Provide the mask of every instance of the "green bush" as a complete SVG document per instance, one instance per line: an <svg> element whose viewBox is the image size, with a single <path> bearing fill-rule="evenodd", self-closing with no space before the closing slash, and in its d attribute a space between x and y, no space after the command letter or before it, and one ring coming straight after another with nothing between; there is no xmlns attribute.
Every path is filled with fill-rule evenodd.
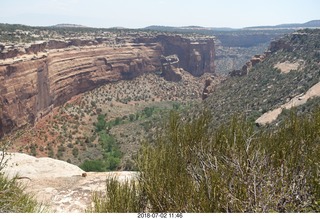
<svg viewBox="0 0 320 219"><path fill-rule="evenodd" d="M100 139L99 137L99 142L102 147L104 151L103 157L105 170L111 171L109 170L115 170L119 167L122 155L122 154L118 145L115 139L112 135L107 134L107 133L103 131L99 133Z"/></svg>
<svg viewBox="0 0 320 219"><path fill-rule="evenodd" d="M97 118L98 121L97 122L95 125L96 129L96 132L99 132L106 129L107 124L105 120L105 115L101 114L99 114Z"/></svg>
<svg viewBox="0 0 320 219"><path fill-rule="evenodd" d="M108 152L112 151L116 146L117 148L116 141L113 136L112 136L108 134L104 131L100 131L102 132L99 132L99 142L103 149L107 151Z"/></svg>
<svg viewBox="0 0 320 219"><path fill-rule="evenodd" d="M107 155L105 159L106 161L106 168L107 170L111 170L112 171L117 169L120 163L120 158L121 156L116 155L112 153L112 155L111 153L108 157Z"/></svg>
<svg viewBox="0 0 320 219"><path fill-rule="evenodd" d="M135 115L134 114L130 114L129 117L130 122L133 122L135 119Z"/></svg>
<svg viewBox="0 0 320 219"><path fill-rule="evenodd" d="M123 183L121 183L115 178L112 177L107 179L106 184L106 195L98 194L100 193L95 193L93 196L94 207L88 211L92 212L103 213L114 212L122 213L131 212L142 212L145 205L142 200L140 195L141 193L138 187L134 181L126 181Z"/></svg>
<svg viewBox="0 0 320 219"><path fill-rule="evenodd" d="M114 124L115 126L120 124L122 119L119 117L118 117L114 120Z"/></svg>
<svg viewBox="0 0 320 219"><path fill-rule="evenodd" d="M155 107L145 107L142 112L144 113L147 118L152 116L152 115L154 111Z"/></svg>
<svg viewBox="0 0 320 219"><path fill-rule="evenodd" d="M141 150L138 157L138 165L140 176L137 182L138 190L130 190L130 197L136 197L135 206L125 209L121 208L106 197L103 204L95 203L100 206L108 206L107 212L132 211L171 212L320 212L320 186L319 182L320 152L320 109L310 117L298 117L292 113L289 119L273 130L257 130L254 126L243 119L235 117L229 123L214 130L211 127L212 119L210 113L204 113L197 118L190 121L173 112L170 116L162 134L158 136L154 144L146 143ZM128 190L127 186L119 187L115 190L109 192L107 196L119 198L123 192Z"/></svg>
<svg viewBox="0 0 320 219"><path fill-rule="evenodd" d="M76 157L77 157L79 153L79 149L77 148L73 148L72 151L73 156Z"/></svg>
<svg viewBox="0 0 320 219"><path fill-rule="evenodd" d="M83 170L88 172L92 171L101 172L105 171L104 166L104 165L103 161L99 160L85 160L79 167Z"/></svg>
<svg viewBox="0 0 320 219"><path fill-rule="evenodd" d="M110 132L106 128L120 123L121 119L119 116L114 122L112 121L108 123L105 120L105 115L100 114L97 118L97 123L95 124L96 130L99 136L99 143L102 149L102 154L103 158L101 159L89 160L85 160L79 167L85 171L95 171L99 172L108 171L112 171L118 169L121 160L122 154L116 140L113 136L108 133ZM75 147L72 151L74 156L77 157L78 155L78 149L77 152ZM87 143L93 147L93 143L88 140ZM95 138L91 139L94 140Z"/></svg>

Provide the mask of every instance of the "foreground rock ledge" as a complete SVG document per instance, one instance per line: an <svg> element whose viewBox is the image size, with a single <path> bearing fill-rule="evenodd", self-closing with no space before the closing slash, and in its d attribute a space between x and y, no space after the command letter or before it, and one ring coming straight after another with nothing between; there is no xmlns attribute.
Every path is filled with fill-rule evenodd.
<svg viewBox="0 0 320 219"><path fill-rule="evenodd" d="M137 176L137 172L87 172L86 177L82 177L83 170L76 166L63 161L57 160L50 158L37 158L21 153L12 153L5 156L8 160L7 165L3 170L6 176L11 178L17 175L21 178L20 180L26 187L26 192L30 192L35 195L36 199L47 207L50 212L83 212L92 205L91 197L94 191L105 191L105 182L107 177L116 177L121 182L128 180L133 179Z"/></svg>

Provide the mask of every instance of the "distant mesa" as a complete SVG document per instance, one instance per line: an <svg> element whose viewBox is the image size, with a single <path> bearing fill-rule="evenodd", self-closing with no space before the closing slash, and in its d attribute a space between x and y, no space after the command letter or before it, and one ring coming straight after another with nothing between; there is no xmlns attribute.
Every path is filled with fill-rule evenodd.
<svg viewBox="0 0 320 219"><path fill-rule="evenodd" d="M88 27L83 25L73 24L57 24L50 27L63 28L90 28Z"/></svg>
<svg viewBox="0 0 320 219"><path fill-rule="evenodd" d="M211 27L193 26L186 26L178 27L170 26L152 25L153 26L148 26L143 29L145 29L150 30L175 32L176 31L227 31L236 30L238 29L226 27Z"/></svg>
<svg viewBox="0 0 320 219"><path fill-rule="evenodd" d="M320 28L320 20L314 20L304 23L299 23L283 24L271 26L257 26L243 28L246 29L291 29L308 28Z"/></svg>
<svg viewBox="0 0 320 219"><path fill-rule="evenodd" d="M314 20L304 23L304 26L307 27L320 27L320 20Z"/></svg>
<svg viewBox="0 0 320 219"><path fill-rule="evenodd" d="M129 28L118 26L114 26L116 27L111 27L108 29L117 29L122 30L123 29L124 30Z"/></svg>
<svg viewBox="0 0 320 219"><path fill-rule="evenodd" d="M145 27L144 29L162 31L169 31L173 32L178 31L222 31L220 32L227 31L249 29L291 29L312 28L320 28L320 20L313 20L305 23L293 23L285 24L273 25L259 26L255 26L240 28L220 27L212 27L192 26L184 26L180 27L174 26L168 26L154 25Z"/></svg>
<svg viewBox="0 0 320 219"><path fill-rule="evenodd" d="M182 26L184 27L180 27L180 29L189 29L194 30L197 29L195 30L208 29L206 27L198 26Z"/></svg>
<svg viewBox="0 0 320 219"><path fill-rule="evenodd" d="M94 28L92 27L87 26L76 24L57 24L49 27L58 28ZM118 26L114 26L116 27L110 27L106 29L113 29L124 30L129 28Z"/></svg>

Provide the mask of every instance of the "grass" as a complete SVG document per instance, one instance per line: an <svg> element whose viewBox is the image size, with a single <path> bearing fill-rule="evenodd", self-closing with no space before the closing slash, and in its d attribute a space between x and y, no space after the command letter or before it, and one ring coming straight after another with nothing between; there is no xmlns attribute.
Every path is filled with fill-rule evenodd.
<svg viewBox="0 0 320 219"><path fill-rule="evenodd" d="M115 178L111 177L106 180L106 195L99 193L94 193L93 197L94 207L91 209L89 209L89 212L100 213L106 213L115 212L119 213L138 212L142 211L144 206L143 201L140 196L141 192L138 187L134 181L130 181L128 180L122 183Z"/></svg>
<svg viewBox="0 0 320 219"><path fill-rule="evenodd" d="M34 197L30 194L26 194L24 190L26 189L17 181L17 178L10 179L6 178L3 174L0 174L0 212L3 213L39 213L41 210L41 205L38 204Z"/></svg>
<svg viewBox="0 0 320 219"><path fill-rule="evenodd" d="M2 171L8 161L5 157L7 147L10 143L6 144L0 145L0 202L0 213L27 213L40 212L42 206L36 202L35 198L30 194L25 193L25 189L18 181L18 176L11 179L7 178Z"/></svg>

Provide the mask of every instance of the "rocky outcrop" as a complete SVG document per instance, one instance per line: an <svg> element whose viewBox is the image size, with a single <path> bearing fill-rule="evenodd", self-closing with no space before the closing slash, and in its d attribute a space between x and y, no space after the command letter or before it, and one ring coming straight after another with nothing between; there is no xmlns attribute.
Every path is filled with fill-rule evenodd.
<svg viewBox="0 0 320 219"><path fill-rule="evenodd" d="M115 178L120 182L127 180L135 180L138 175L137 172L91 172L86 173L78 167L63 161L57 160L50 158L37 158L21 153L12 153L6 155L4 159L8 161L6 166L3 170L3 173L9 178L18 177L18 181L24 185L26 192L33 194L37 201L43 204L46 211L51 212L63 213L78 212L84 212L92 206L92 195L96 192L104 194L106 187L106 179L109 177Z"/></svg>
<svg viewBox="0 0 320 219"><path fill-rule="evenodd" d="M208 98L215 90L218 84L219 84L225 80L227 79L227 77L222 75L211 74L207 74L204 78L203 76L203 81L204 87L201 96L202 100L204 100Z"/></svg>
<svg viewBox="0 0 320 219"><path fill-rule="evenodd" d="M281 40L273 41L271 42L269 48L269 52L272 53L273 53L280 50L292 51L292 47L288 42L283 39L279 39Z"/></svg>
<svg viewBox="0 0 320 219"><path fill-rule="evenodd" d="M204 100L208 97L211 92L212 94L213 87L211 86L213 81L213 79L206 79L205 82L204 91L203 89L202 96L202 100Z"/></svg>
<svg viewBox="0 0 320 219"><path fill-rule="evenodd" d="M165 56L176 54L179 59L179 66L190 73L195 76L201 76L205 72L214 72L214 54L215 56L214 39L212 38L184 38L180 36L173 36L159 35L155 40L162 42L163 47Z"/></svg>
<svg viewBox="0 0 320 219"><path fill-rule="evenodd" d="M37 119L48 113L51 109L64 103L76 95L107 83L124 79L131 79L147 72L161 71L160 56L177 54L179 61L179 67L189 72L195 76L199 76L206 72L214 72L214 43L212 38L203 38L195 39L185 38L181 36L159 35L160 36L141 37L137 36L111 39L105 38L90 40L84 40L74 39L67 41L51 40L47 42L41 42L31 45L4 46L0 55L0 136L11 131L29 124L33 124Z"/></svg>
<svg viewBox="0 0 320 219"><path fill-rule="evenodd" d="M177 82L181 80L182 78L178 68L179 64L179 60L178 56L174 54L175 55L167 56L168 57L162 56L161 59L160 58L162 69L162 76L168 81L172 81Z"/></svg>
<svg viewBox="0 0 320 219"><path fill-rule="evenodd" d="M230 72L229 71L229 76L233 77L236 76L242 76L247 75L252 68L253 67L257 64L261 62L266 58L266 54L262 54L264 55L256 55L249 60L251 61L246 62L246 64L239 70L234 70Z"/></svg>

